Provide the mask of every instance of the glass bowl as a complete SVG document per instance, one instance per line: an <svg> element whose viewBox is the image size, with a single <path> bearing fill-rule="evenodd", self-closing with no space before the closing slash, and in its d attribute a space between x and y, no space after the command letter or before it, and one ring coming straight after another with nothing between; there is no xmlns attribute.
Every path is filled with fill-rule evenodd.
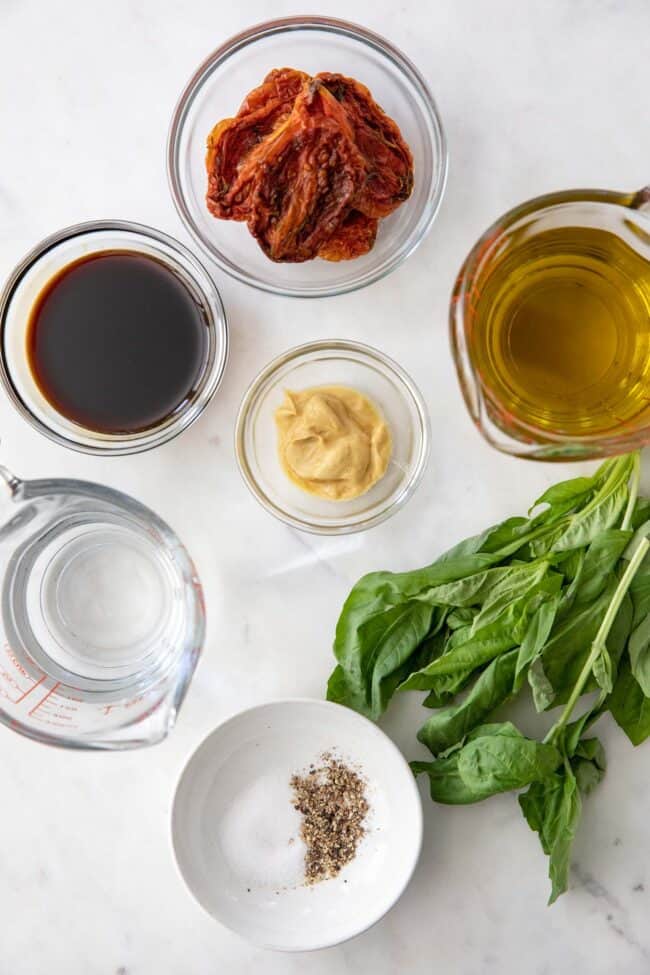
<svg viewBox="0 0 650 975"><path fill-rule="evenodd" d="M398 50L381 37L361 27L331 18L301 16L266 22L237 35L211 54L190 79L175 109L170 128L167 153L168 173L172 195L181 219L199 247L226 272L241 281L269 292L296 297L320 297L349 292L371 284L398 266L424 238L432 223L443 196L447 167L447 154L443 129L434 100L418 69ZM300 264L276 264L268 259L242 223L215 219L207 210L205 199L207 181L204 162L207 136L218 120L234 115L246 94L258 85L271 69L287 66L313 73L324 71L343 73L365 84L385 111L397 122L415 158L415 182L412 196L389 217L381 220L375 246L368 254L353 260L334 263L317 259Z"/></svg>
<svg viewBox="0 0 650 975"><path fill-rule="evenodd" d="M428 418L424 402L415 384L399 365L379 351L363 344L340 340L329 340L310 343L293 348L272 361L253 381L244 396L236 422L235 447L240 471L251 492L268 511L292 527L317 534L345 534L367 529L382 522L393 514L410 498L421 478L429 455L430 435ZM368 492L353 500L329 501L304 492L290 481L281 466L278 454L275 411L282 403L286 389L298 390L327 385L350 386L367 396L381 411L392 433L393 449L386 474Z"/></svg>
<svg viewBox="0 0 650 975"><path fill-rule="evenodd" d="M188 427L204 410L220 383L226 365L228 349L227 321L221 300L212 280L203 266L187 249L174 239L152 228L125 221L93 221L65 228L42 241L14 269L0 295L0 381L16 409L30 425L56 443L85 453L121 455L144 451L166 442ZM131 251L155 257L182 279L203 311L208 329L208 339L202 371L193 394L182 402L173 413L156 426L131 434L108 434L92 431L75 423L57 411L41 392L33 376L27 359L26 336L33 303L50 280L65 266L84 256L107 250Z"/></svg>

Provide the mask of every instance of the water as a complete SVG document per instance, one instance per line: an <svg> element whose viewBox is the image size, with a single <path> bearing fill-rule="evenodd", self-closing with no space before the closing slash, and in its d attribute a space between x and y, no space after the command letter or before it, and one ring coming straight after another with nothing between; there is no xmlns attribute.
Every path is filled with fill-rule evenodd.
<svg viewBox="0 0 650 975"><path fill-rule="evenodd" d="M17 550L14 559L13 585L5 586L4 619L12 646L22 648L45 673L69 685L90 688L98 682L122 685L139 680L157 667L173 647L179 624L176 595L179 583L170 556L150 537L117 515L87 522L74 515L61 521Z"/></svg>

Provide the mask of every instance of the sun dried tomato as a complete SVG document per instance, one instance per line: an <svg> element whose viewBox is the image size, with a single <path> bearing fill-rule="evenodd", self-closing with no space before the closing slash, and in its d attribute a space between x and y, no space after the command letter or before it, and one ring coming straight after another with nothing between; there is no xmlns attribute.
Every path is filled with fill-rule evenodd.
<svg viewBox="0 0 650 975"><path fill-rule="evenodd" d="M311 80L297 98L290 116L265 141L264 150L248 157L243 169L253 164L257 171L250 202L249 229L267 255L274 261L301 262L313 258L341 224L366 179L365 161L356 146L347 116L341 106L322 85Z"/></svg>
<svg viewBox="0 0 650 975"><path fill-rule="evenodd" d="M367 170L367 180L354 206L367 216L384 217L388 215L410 196L413 186L413 160L411 152L397 125L374 100L369 90L362 84L343 75L323 72L315 76L331 93L346 111L353 129L356 143L366 162Z"/></svg>
<svg viewBox="0 0 650 975"><path fill-rule="evenodd" d="M330 261L346 260L365 254L374 246L379 218L388 215L411 194L413 183L413 158L395 122L378 106L365 86L340 74L322 73L313 78L299 71L287 68L270 71L262 84L248 94L235 117L223 120L210 132L206 162L208 174L207 206L216 218L244 220L266 254L275 261L300 262L319 256Z"/></svg>
<svg viewBox="0 0 650 975"><path fill-rule="evenodd" d="M248 207L253 171L248 169L245 180L241 178L241 170L250 153L285 120L292 110L297 95L309 79L308 75L290 68L273 69L267 76L262 84L248 94L235 117L223 120L217 124L208 137L208 149L206 159L208 175L207 207L213 215L222 219L245 220L248 216Z"/></svg>
<svg viewBox="0 0 650 975"><path fill-rule="evenodd" d="M338 227L324 244L318 249L318 256L326 260L334 262L356 258L370 251L374 245L378 227L378 218L369 217L356 210L350 210Z"/></svg>

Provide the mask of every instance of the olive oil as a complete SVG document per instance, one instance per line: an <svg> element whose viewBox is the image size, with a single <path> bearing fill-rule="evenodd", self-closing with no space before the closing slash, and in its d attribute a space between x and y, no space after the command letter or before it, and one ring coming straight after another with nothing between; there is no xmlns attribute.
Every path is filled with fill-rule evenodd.
<svg viewBox="0 0 650 975"><path fill-rule="evenodd" d="M510 418L542 431L578 437L633 429L650 424L650 262L614 233L596 228L565 226L513 241L495 261L486 280L478 285L473 295L469 334L470 350L481 384L507 423Z"/></svg>

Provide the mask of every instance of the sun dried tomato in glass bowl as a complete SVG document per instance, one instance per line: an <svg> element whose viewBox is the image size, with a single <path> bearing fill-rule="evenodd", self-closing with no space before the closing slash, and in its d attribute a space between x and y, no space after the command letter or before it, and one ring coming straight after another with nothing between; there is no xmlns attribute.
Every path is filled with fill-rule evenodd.
<svg viewBox="0 0 650 975"><path fill-rule="evenodd" d="M197 244L219 267L241 281L270 292L299 297L320 297L357 290L388 274L412 252L429 230L440 204L446 178L447 158L443 129L433 98L417 69L387 41L361 27L322 17L296 17L265 23L236 36L211 55L196 72L180 98L171 123L168 146L168 169L172 195L182 220ZM229 184L239 152L287 117L306 76L320 76L319 85L335 95L331 101L344 107L360 155L381 151L381 146L372 144L372 126L364 126L364 89L369 89L375 102L397 126L413 157L412 188L407 157L393 159L388 178L366 185L358 208L353 204L361 189L345 164L347 184L341 190L341 207L323 233L299 242L298 262L287 256L286 235L278 233L276 218L269 220L269 206L259 205L251 228L259 244L240 222L250 218L248 192L263 193L262 203L277 199L277 187L287 201L295 187L296 171L283 165L280 153L267 159L269 179L246 183L246 173L239 170L237 192L225 200L215 184L208 189L206 157L217 145L223 154L215 171ZM239 113L243 98L255 116L256 129L229 121ZM264 86L274 68L272 91ZM219 119L229 130L220 139ZM206 203L206 189L210 199L210 211Z"/></svg>

